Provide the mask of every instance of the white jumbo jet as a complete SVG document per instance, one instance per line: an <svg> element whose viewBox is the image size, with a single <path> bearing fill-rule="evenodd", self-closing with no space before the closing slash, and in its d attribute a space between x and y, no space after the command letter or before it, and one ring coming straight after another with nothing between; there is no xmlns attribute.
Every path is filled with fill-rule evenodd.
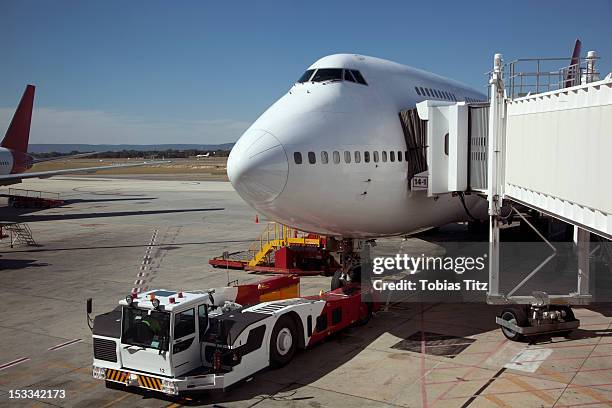
<svg viewBox="0 0 612 408"><path fill-rule="evenodd" d="M261 115L244 133L233 148L228 159L227 172L233 187L246 202L270 219L305 231L346 239L365 239L406 234L425 228L471 219L458 196L448 194L433 198L427 197L427 191L411 191L408 178L407 147L398 113L424 100L466 101L470 102L487 101L487 96L461 83L427 72L378 58L348 54L326 56L314 63L288 92ZM466 206L470 214L479 218L486 218L486 201L476 196L465 196Z"/></svg>

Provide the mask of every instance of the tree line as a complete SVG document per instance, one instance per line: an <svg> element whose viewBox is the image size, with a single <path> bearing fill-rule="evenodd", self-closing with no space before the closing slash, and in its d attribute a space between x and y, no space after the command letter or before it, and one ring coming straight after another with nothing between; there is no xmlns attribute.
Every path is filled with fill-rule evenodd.
<svg viewBox="0 0 612 408"><path fill-rule="evenodd" d="M202 150L194 149L180 150L169 149L165 150L148 150L144 151L136 150L109 151L103 152L98 152L86 157L93 158L148 158L146 159L154 158L158 159L165 158L193 158L199 155L209 154L210 157L227 157L231 151L227 150ZM33 157L40 158L47 158L60 157L74 155L87 152L72 151L68 153L55 152L35 153L30 153Z"/></svg>

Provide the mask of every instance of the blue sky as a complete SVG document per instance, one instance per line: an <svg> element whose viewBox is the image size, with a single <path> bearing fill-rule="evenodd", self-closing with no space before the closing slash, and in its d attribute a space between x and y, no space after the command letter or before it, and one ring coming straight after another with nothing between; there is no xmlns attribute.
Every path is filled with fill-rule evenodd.
<svg viewBox="0 0 612 408"><path fill-rule="evenodd" d="M494 52L502 52L506 58L569 55L575 38L581 37L584 51L594 49L603 57L600 67L603 72L612 71L612 1L589 0L587 8L571 1L494 2L490 1L380 2L287 1L229 2L197 1L56 1L0 0L0 133L4 131L26 83L37 84L36 109L30 141L38 143L215 143L235 141L253 120L288 89L305 68L321 56L339 52L359 53L381 57L424 69L480 87L485 84L483 72L489 70Z"/></svg>

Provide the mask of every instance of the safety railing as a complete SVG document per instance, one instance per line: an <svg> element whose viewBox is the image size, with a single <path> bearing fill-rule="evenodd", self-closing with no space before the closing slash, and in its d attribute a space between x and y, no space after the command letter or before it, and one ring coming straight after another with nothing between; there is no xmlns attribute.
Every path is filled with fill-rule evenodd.
<svg viewBox="0 0 612 408"><path fill-rule="evenodd" d="M9 196L13 196L22 197L42 199L59 200L60 194L56 192L51 192L31 190L14 188L9 188Z"/></svg>
<svg viewBox="0 0 612 408"><path fill-rule="evenodd" d="M321 237L317 235L313 235L282 224L274 222L269 222L261 234L258 240L253 242L250 246L248 250L251 259L248 265L253 266L266 259L270 261L269 257L273 250L284 246L293 245L310 245L315 246L321 244Z"/></svg>
<svg viewBox="0 0 612 408"><path fill-rule="evenodd" d="M532 58L516 59L505 64L504 69L508 76L504 78L506 94L509 98L513 99L531 94L553 91L599 80L600 73L595 69L595 62L599 59L592 50L586 57L580 57L575 60L571 60L569 65L567 64L570 58ZM490 76L492 71L485 74Z"/></svg>

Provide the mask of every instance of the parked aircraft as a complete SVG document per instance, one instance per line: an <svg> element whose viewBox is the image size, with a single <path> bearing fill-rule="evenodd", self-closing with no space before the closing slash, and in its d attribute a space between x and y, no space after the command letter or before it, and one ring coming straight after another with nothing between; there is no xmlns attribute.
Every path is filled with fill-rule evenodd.
<svg viewBox="0 0 612 408"><path fill-rule="evenodd" d="M33 85L28 84L6 133L0 145L0 186L19 183L22 179L31 178L47 178L55 175L77 173L91 173L100 170L141 166L149 164L157 164L165 162L147 162L80 168L35 172L25 172L38 162L54 160L62 160L90 155L96 153L93 152L47 159L36 159L27 153L35 89Z"/></svg>
<svg viewBox="0 0 612 408"><path fill-rule="evenodd" d="M372 238L404 234L423 228L469 219L468 211L475 216L486 217L486 202L475 196L465 196L466 211L459 197L448 195L432 198L427 197L426 191L414 191L409 188L408 171L408 149L398 113L426 99L475 102L487 100L487 96L461 83L430 73L382 59L358 55L338 54L325 57L311 65L288 92L251 125L232 149L227 166L228 177L236 190L245 201L270 219L307 231L344 238Z"/></svg>

